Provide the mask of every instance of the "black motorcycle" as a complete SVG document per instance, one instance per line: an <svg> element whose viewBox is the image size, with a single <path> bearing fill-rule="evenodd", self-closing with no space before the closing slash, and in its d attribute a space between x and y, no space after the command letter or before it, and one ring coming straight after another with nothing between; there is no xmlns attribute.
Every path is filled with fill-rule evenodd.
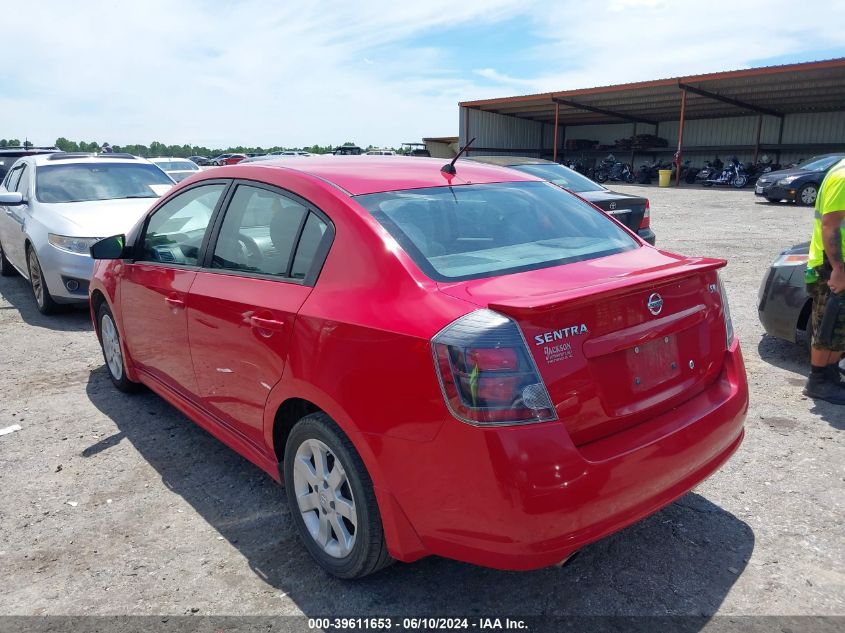
<svg viewBox="0 0 845 633"><path fill-rule="evenodd" d="M742 188L748 184L749 180L749 175L744 164L741 163L735 155L726 167L716 176L708 179L702 183L705 186L721 185L726 186L731 186L737 188Z"/></svg>
<svg viewBox="0 0 845 633"><path fill-rule="evenodd" d="M705 186L712 186L704 183L715 177L722 172L724 165L717 155L714 161L705 161L705 166L696 172L694 179L690 184L698 182Z"/></svg>
<svg viewBox="0 0 845 633"><path fill-rule="evenodd" d="M611 154L598 165L595 169L594 176L594 180L599 183L603 183L609 180L630 183L634 183L635 177L630 164L617 161L613 155Z"/></svg>

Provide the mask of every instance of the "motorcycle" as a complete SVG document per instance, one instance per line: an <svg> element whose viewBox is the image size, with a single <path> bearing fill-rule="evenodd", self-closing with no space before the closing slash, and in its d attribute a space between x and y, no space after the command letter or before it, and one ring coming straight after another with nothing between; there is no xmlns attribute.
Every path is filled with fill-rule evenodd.
<svg viewBox="0 0 845 633"><path fill-rule="evenodd" d="M714 161L705 161L705 166L696 172L694 179L690 184L697 182L699 182L704 186L712 186L707 184L707 181L714 177L722 171L724 165L717 155Z"/></svg>
<svg viewBox="0 0 845 633"><path fill-rule="evenodd" d="M615 181L622 181L628 183L633 183L636 178L631 168L630 164L617 161L613 155L611 154L598 165L595 169L594 176L594 180L599 183L603 183L608 180Z"/></svg>
<svg viewBox="0 0 845 633"><path fill-rule="evenodd" d="M741 188L747 185L749 181L749 175L744 164L741 163L735 155L718 176L709 178L701 184L705 186L721 185L730 186L737 188Z"/></svg>

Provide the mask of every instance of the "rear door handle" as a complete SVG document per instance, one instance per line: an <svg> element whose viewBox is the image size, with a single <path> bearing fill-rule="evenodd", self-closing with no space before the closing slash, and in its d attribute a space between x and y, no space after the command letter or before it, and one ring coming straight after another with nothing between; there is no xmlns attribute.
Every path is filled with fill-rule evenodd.
<svg viewBox="0 0 845 633"><path fill-rule="evenodd" d="M248 321L252 327L259 330L281 332L284 326L284 322L274 319L255 316L251 316Z"/></svg>
<svg viewBox="0 0 845 633"><path fill-rule="evenodd" d="M165 302L170 306L174 308L184 308L185 304L184 300L175 295L172 295L165 298Z"/></svg>

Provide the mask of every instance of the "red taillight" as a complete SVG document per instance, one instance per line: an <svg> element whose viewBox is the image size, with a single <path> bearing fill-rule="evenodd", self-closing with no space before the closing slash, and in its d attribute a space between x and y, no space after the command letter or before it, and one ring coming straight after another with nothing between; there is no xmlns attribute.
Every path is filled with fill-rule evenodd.
<svg viewBox="0 0 845 633"><path fill-rule="evenodd" d="M515 424L556 420L556 413L534 362L517 326L511 319L489 310L479 310L459 319L435 336L432 343L436 366L445 401L453 414L460 420L478 425L495 424Z"/></svg>
<svg viewBox="0 0 845 633"><path fill-rule="evenodd" d="M484 348L472 349L467 349L467 355L471 363L475 365L482 371L495 371L516 370L518 365L517 354L515 350L508 348Z"/></svg>
<svg viewBox="0 0 845 633"><path fill-rule="evenodd" d="M639 228L641 229L650 228L650 205L648 200L646 200L645 205L644 214L640 223Z"/></svg>

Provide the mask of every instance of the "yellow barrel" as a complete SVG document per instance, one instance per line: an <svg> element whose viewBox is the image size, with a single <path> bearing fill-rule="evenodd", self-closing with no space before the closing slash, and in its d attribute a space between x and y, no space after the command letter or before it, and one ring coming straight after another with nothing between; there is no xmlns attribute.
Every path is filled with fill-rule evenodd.
<svg viewBox="0 0 845 633"><path fill-rule="evenodd" d="M671 170L665 169L666 170L658 170L659 176L659 187L669 187L671 178Z"/></svg>

